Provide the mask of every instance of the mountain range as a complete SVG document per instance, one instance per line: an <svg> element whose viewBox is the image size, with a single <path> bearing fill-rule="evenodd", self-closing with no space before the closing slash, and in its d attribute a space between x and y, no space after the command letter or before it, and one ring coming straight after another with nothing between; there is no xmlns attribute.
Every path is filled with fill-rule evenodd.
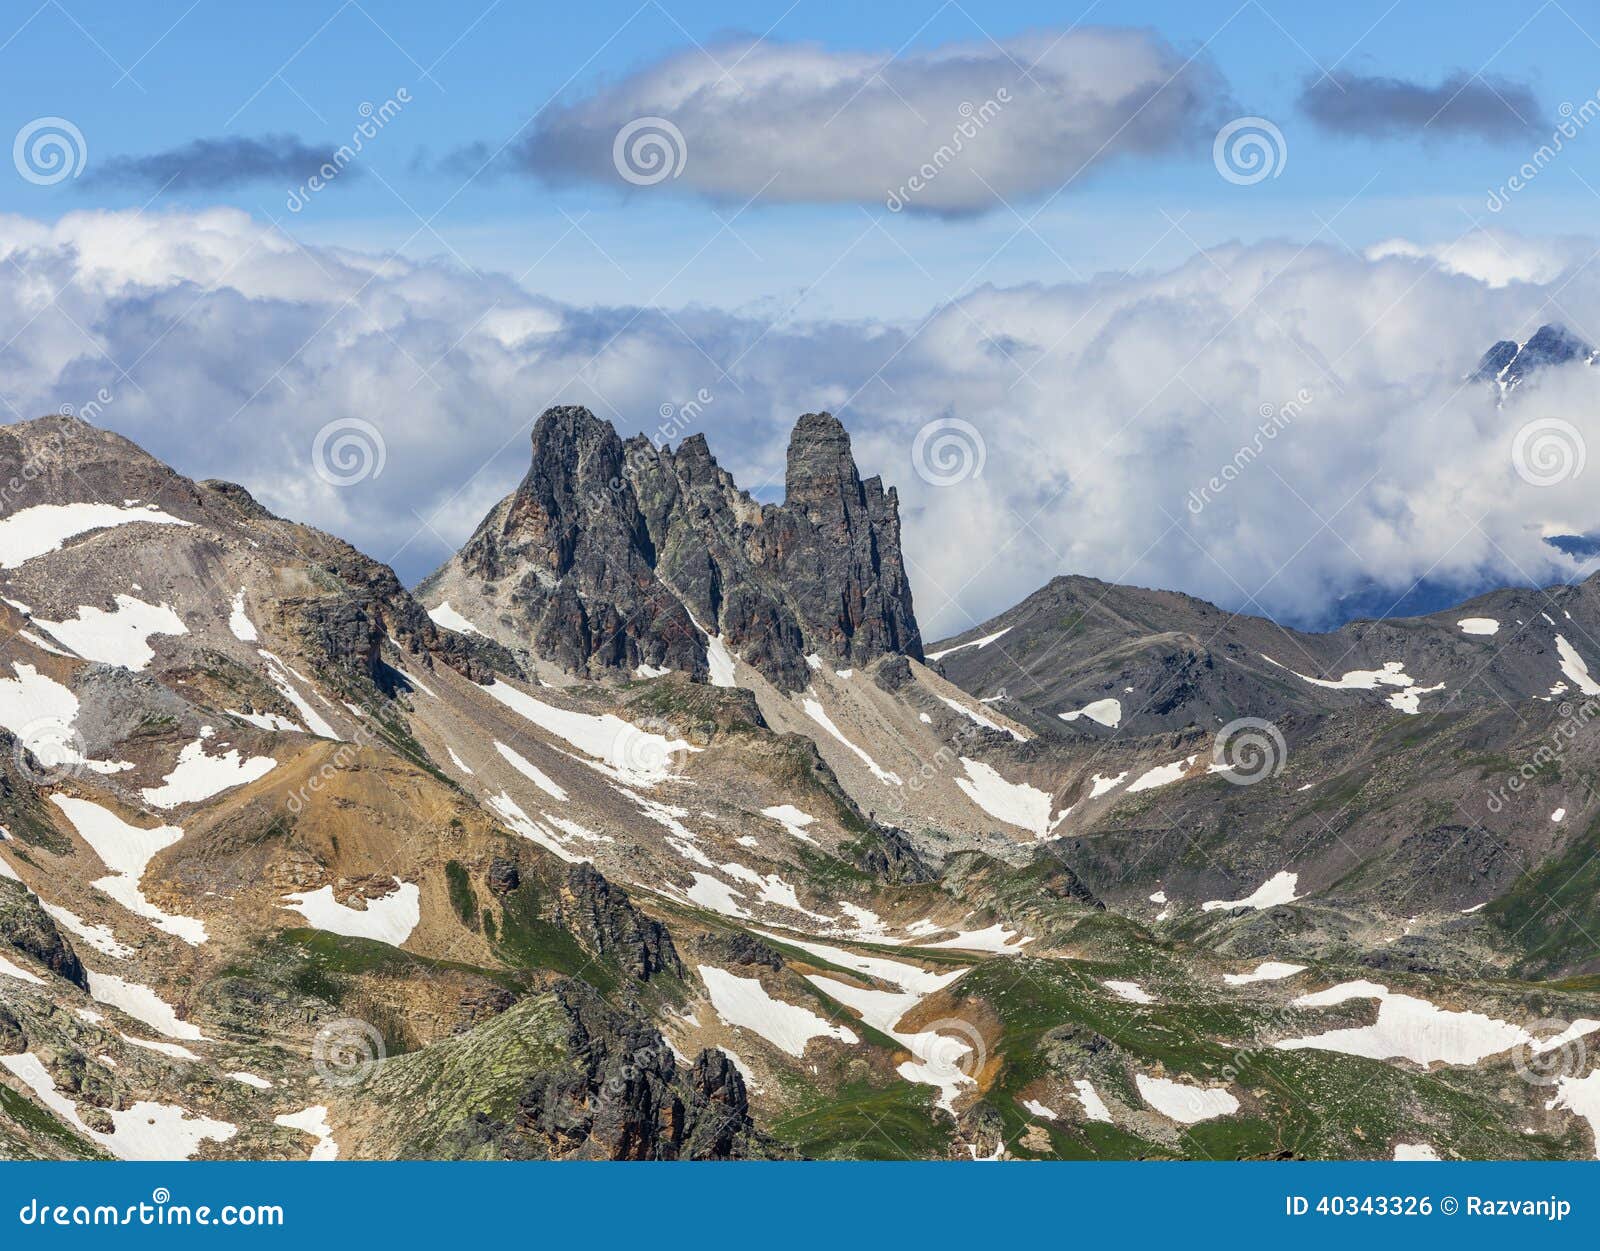
<svg viewBox="0 0 1600 1251"><path fill-rule="evenodd" d="M238 484L189 480L116 434L58 415L0 431L0 1158L22 1159L1595 1158L1600 1117L1600 801L1591 721L1600 703L1600 583L1491 592L1448 611L1307 634L1173 593L1060 576L1003 614L946 640L923 642L903 559L896 490L857 471L845 426L826 412L799 416L788 447L783 503L757 503L693 436L674 449L627 438L582 408L553 407L534 423L529 472L448 562L414 589L342 540L271 513ZM1483 375L1506 389L1559 350L1539 333Z"/></svg>

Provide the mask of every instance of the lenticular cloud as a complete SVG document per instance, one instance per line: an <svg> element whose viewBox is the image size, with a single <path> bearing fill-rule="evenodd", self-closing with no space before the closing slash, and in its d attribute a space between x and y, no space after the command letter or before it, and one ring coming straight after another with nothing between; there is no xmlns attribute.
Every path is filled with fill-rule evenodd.
<svg viewBox="0 0 1600 1251"><path fill-rule="evenodd" d="M1204 147L1221 116L1226 85L1204 56L1188 56L1149 31L1086 27L1069 31L1041 30L1002 41L984 39L907 53L846 52L769 40L735 40L673 54L582 100L541 111L534 129L513 153L519 169L550 180L674 186L737 202L854 202L946 214L977 212L1070 184L1109 160ZM617 140L650 121L650 146L634 151Z"/></svg>

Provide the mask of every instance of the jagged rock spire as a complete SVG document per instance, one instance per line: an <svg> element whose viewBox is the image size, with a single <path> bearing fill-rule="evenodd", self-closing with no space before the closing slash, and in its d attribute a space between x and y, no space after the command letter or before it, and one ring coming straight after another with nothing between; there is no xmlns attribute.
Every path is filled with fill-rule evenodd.
<svg viewBox="0 0 1600 1251"><path fill-rule="evenodd" d="M785 502L759 505L716 462L703 435L690 436L674 451L639 437L623 442L609 424L582 408L558 407L544 412L533 430L533 465L516 491L493 510L457 556L422 586L425 599L475 603L490 610L476 618L497 622L499 638L580 672L665 667L707 677L705 634L719 635L748 662L785 689L807 682L806 654L815 651L847 664L863 664L886 653L922 654L901 553L897 496L876 478L860 479L844 426L829 413L807 413L798 420L789 444Z"/></svg>

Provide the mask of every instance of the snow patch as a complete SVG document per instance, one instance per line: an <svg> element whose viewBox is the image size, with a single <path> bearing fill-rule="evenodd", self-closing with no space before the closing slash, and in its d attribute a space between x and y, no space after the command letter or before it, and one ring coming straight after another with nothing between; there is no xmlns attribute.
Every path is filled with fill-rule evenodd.
<svg viewBox="0 0 1600 1251"><path fill-rule="evenodd" d="M1113 790L1123 782L1128 775L1128 770L1114 776L1102 776L1096 773L1091 779L1091 788L1090 799L1094 799Z"/></svg>
<svg viewBox="0 0 1600 1251"><path fill-rule="evenodd" d="M933 1031L901 1032L895 1029L899 1022L927 996L920 993L887 991L861 988L824 975L808 975L808 980L831 997L857 1012L864 1023L886 1034L911 1052L913 1059L901 1063L896 1070L907 1081L939 1088L938 1105L953 1114L954 1102L962 1086L975 1084L975 1079L962 1067L974 1050L971 1043L961 1038Z"/></svg>
<svg viewBox="0 0 1600 1251"><path fill-rule="evenodd" d="M50 799L61 809L80 836L113 874L94 881L92 885L133 913L193 946L206 942L208 935L202 920L166 913L145 897L139 884L150 861L162 850L182 840L182 827L165 825L144 829L131 825L94 802L55 793Z"/></svg>
<svg viewBox="0 0 1600 1251"><path fill-rule="evenodd" d="M95 1000L117 1009L169 1038L190 1041L204 1041L205 1037L198 1027L179 1018L175 1008L164 1000L150 987L112 975L86 970L90 995Z"/></svg>
<svg viewBox="0 0 1600 1251"><path fill-rule="evenodd" d="M94 606L80 606L75 618L58 622L36 619L36 624L83 658L136 670L143 670L155 656L147 641L152 634L181 635L188 633L187 627L168 604L154 605L120 593L114 600L116 606L111 612Z"/></svg>
<svg viewBox="0 0 1600 1251"><path fill-rule="evenodd" d="M81 764L96 773L107 774L133 769L133 763L88 760L81 754L79 742L73 728L80 706L76 695L67 687L40 673L31 665L13 661L14 678L0 678L0 726L11 732L23 745L48 758L50 764Z"/></svg>
<svg viewBox="0 0 1600 1251"><path fill-rule="evenodd" d="M718 1015L727 1025L750 1030L796 1059L802 1056L810 1040L817 1037L832 1038L848 1044L857 1044L861 1039L845 1026L835 1026L809 1010L774 998L757 978L743 978L715 966L699 965L699 972Z"/></svg>
<svg viewBox="0 0 1600 1251"><path fill-rule="evenodd" d="M1302 897L1295 894L1298 878L1298 873L1280 871L1249 895L1239 900L1226 901L1220 900L1207 901L1202 904L1203 911L1228 910L1244 907L1258 910L1293 902Z"/></svg>
<svg viewBox="0 0 1600 1251"><path fill-rule="evenodd" d="M259 634L246 610L245 600L246 594L242 587L235 595L232 601L229 622L230 632L242 642L259 642Z"/></svg>
<svg viewBox="0 0 1600 1251"><path fill-rule="evenodd" d="M349 937L366 938L397 947L402 946L420 922L420 889L417 884L402 881L394 891L380 899L367 899L365 911L351 908L336 900L331 883L315 891L286 894L281 906L299 911L314 928Z"/></svg>
<svg viewBox="0 0 1600 1251"><path fill-rule="evenodd" d="M761 814L779 823L792 836L808 843L815 844L816 840L806 832L806 828L815 822L815 818L790 804L782 804L761 809Z"/></svg>
<svg viewBox="0 0 1600 1251"><path fill-rule="evenodd" d="M296 678L310 686L308 680L274 654L264 649L258 649L258 654L267 662L269 679L287 701L298 710L311 733L334 740L343 741L338 733L310 704L298 691L290 679Z"/></svg>
<svg viewBox="0 0 1600 1251"><path fill-rule="evenodd" d="M1404 672L1402 660L1386 662L1379 670L1352 670L1333 680L1313 678L1299 673L1263 654L1262 659L1313 685L1329 689L1377 691L1379 687L1401 688L1389 696L1386 702L1398 710L1413 715L1419 714L1419 695L1436 692L1445 688L1442 682L1430 687L1419 687L1414 678Z"/></svg>
<svg viewBox="0 0 1600 1251"><path fill-rule="evenodd" d="M1103 698L1089 703L1079 710L1059 713L1060 719L1069 722L1085 717L1109 728L1114 728L1119 725L1123 715L1121 701L1115 698Z"/></svg>
<svg viewBox="0 0 1600 1251"><path fill-rule="evenodd" d="M672 739L640 728L612 714L589 714L563 709L534 698L502 680L497 679L481 689L530 722L570 744L594 760L602 763L608 773L632 785L649 787L670 777L673 754L700 751L682 739Z"/></svg>
<svg viewBox="0 0 1600 1251"><path fill-rule="evenodd" d="M325 1161L337 1159L339 1152L338 1144L334 1141L328 1121L328 1108L324 1105L314 1105L297 1113L280 1115L274 1118L274 1125L299 1130L318 1139L309 1156L309 1161Z"/></svg>
<svg viewBox="0 0 1600 1251"><path fill-rule="evenodd" d="M447 600L427 610L428 617L438 626L460 633L482 635L482 632L458 611L451 607Z"/></svg>
<svg viewBox="0 0 1600 1251"><path fill-rule="evenodd" d="M960 757L967 777L955 779L956 784L979 808L997 819L1043 836L1050 831L1052 800L1049 794L1026 783L1010 783L991 766L965 757Z"/></svg>
<svg viewBox="0 0 1600 1251"><path fill-rule="evenodd" d="M1483 636L1491 636L1497 633L1500 627L1498 620L1490 618L1469 617L1459 620L1457 624L1463 633L1470 635Z"/></svg>
<svg viewBox="0 0 1600 1251"><path fill-rule="evenodd" d="M943 948L1011 955L1019 952L1024 945L1033 939L1028 936L1021 936L998 922L982 930L974 931L956 931L955 937L934 943L919 944L929 948Z"/></svg>
<svg viewBox="0 0 1600 1251"><path fill-rule="evenodd" d="M1074 1083L1075 1090L1082 1105L1088 1120L1097 1122L1112 1123L1112 1117L1107 1107L1089 1080L1085 1079L1077 1079Z"/></svg>
<svg viewBox="0 0 1600 1251"><path fill-rule="evenodd" d="M1126 1001L1139 1004L1151 1004L1157 1001L1137 983L1132 981L1118 980L1106 980L1102 984L1120 998Z"/></svg>
<svg viewBox="0 0 1600 1251"><path fill-rule="evenodd" d="M864 763L869 770L880 782L897 786L904 785L899 776L892 772L882 769L865 751L848 739L832 720L817 699L806 698L802 701L805 712L830 735L846 747Z"/></svg>
<svg viewBox="0 0 1600 1251"><path fill-rule="evenodd" d="M706 640L707 660L711 685L724 688L737 688L734 660L721 635L713 636L707 635Z"/></svg>
<svg viewBox="0 0 1600 1251"><path fill-rule="evenodd" d="M1007 733L1017 742L1028 742L1028 737L1017 730L999 723L967 707L958 701L941 695L937 697L952 709L984 728Z"/></svg>
<svg viewBox="0 0 1600 1251"><path fill-rule="evenodd" d="M1223 975L1223 981L1230 985L1244 985L1259 982L1280 980L1302 972L1307 967L1288 963L1268 961L1260 964L1251 972L1240 974L1229 973Z"/></svg>
<svg viewBox="0 0 1600 1251"><path fill-rule="evenodd" d="M1168 785L1181 779L1194 765L1199 755L1192 755L1187 758L1148 770L1127 787L1127 793L1132 794Z"/></svg>
<svg viewBox="0 0 1600 1251"><path fill-rule="evenodd" d="M532 819L503 789L498 795L487 796L485 801L491 810L497 813L511 830L546 849L563 861L570 863L586 862L588 858L576 855L568 850L548 829Z"/></svg>
<svg viewBox="0 0 1600 1251"><path fill-rule="evenodd" d="M0 956L0 974L31 984L42 986L46 984L44 979L12 962L4 956Z"/></svg>
<svg viewBox="0 0 1600 1251"><path fill-rule="evenodd" d="M930 661L937 661L946 656L969 647L981 650L993 643L1010 631L1012 627L1008 626L999 631L979 639L955 645L936 652L926 653L926 659Z"/></svg>
<svg viewBox="0 0 1600 1251"><path fill-rule="evenodd" d="M305 727L277 713L256 713L230 709L225 709L228 714L265 731L306 733Z"/></svg>
<svg viewBox="0 0 1600 1251"><path fill-rule="evenodd" d="M1373 1025L1329 1031L1319 1035L1281 1040L1273 1045L1282 1050L1314 1049L1332 1051L1379 1060L1404 1058L1425 1067L1436 1062L1464 1066L1524 1045L1537 1055L1600 1029L1600 1021L1577 1020L1560 1036L1538 1040L1520 1026L1478 1013L1444 1010L1424 999L1390 992L1386 986L1359 979L1293 999L1296 1007L1329 1007L1355 999L1377 999L1379 1006Z"/></svg>
<svg viewBox="0 0 1600 1251"><path fill-rule="evenodd" d="M72 503L68 504L43 504L23 509L0 521L0 568L15 568L38 556L59 549L66 540L88 531L139 522L185 526L192 524L154 508L136 508L94 503Z"/></svg>
<svg viewBox="0 0 1600 1251"><path fill-rule="evenodd" d="M751 914L734 901L743 897L741 893L716 877L702 872L693 871L694 884L685 894L690 901L722 914L738 918L748 918Z"/></svg>
<svg viewBox="0 0 1600 1251"><path fill-rule="evenodd" d="M132 948L118 941L113 931L107 927L86 922L66 908L41 902L41 906L60 926L95 950L114 959L123 960L130 958L135 952Z"/></svg>
<svg viewBox="0 0 1600 1251"><path fill-rule="evenodd" d="M1595 1157L1600 1160L1600 1067L1581 1078L1561 1076L1555 1096L1545 1104L1547 1110L1567 1110L1587 1121L1595 1140Z"/></svg>
<svg viewBox="0 0 1600 1251"><path fill-rule="evenodd" d="M110 1134L90 1129L78 1114L77 1105L59 1092L53 1079L37 1056L30 1052L0 1058L0 1063L29 1088L47 1109L84 1136L122 1160L165 1161L188 1159L203 1141L227 1141L237 1134L237 1127L228 1122L192 1115L181 1107L139 1100L124 1110L107 1109L114 1128Z"/></svg>
<svg viewBox="0 0 1600 1251"><path fill-rule="evenodd" d="M1562 674L1583 694L1588 695L1600 694L1600 685L1590 675L1587 664L1562 634L1555 634L1555 640Z"/></svg>
<svg viewBox="0 0 1600 1251"><path fill-rule="evenodd" d="M243 759L237 749L230 748L224 755L210 756L203 751L207 734L203 732L201 737L183 748L174 769L166 775L162 786L142 789L141 794L147 802L158 808L167 809L209 798L223 791L257 780L276 766L276 760L268 755Z"/></svg>
<svg viewBox="0 0 1600 1251"><path fill-rule="evenodd" d="M547 794L558 801L565 802L568 798L567 792L529 761L512 749L499 741L495 741L494 745L499 754L519 772L532 781Z"/></svg>
<svg viewBox="0 0 1600 1251"><path fill-rule="evenodd" d="M1224 1087L1204 1088L1166 1078L1137 1074L1136 1084L1140 1094L1147 1104L1166 1117L1182 1124L1192 1124L1237 1112L1240 1106L1238 1099Z"/></svg>

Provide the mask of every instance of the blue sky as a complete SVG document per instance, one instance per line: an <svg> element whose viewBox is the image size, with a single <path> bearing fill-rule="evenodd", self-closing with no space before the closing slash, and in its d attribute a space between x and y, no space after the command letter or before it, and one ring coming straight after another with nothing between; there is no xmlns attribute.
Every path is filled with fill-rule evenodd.
<svg viewBox="0 0 1600 1251"><path fill-rule="evenodd" d="M982 281L1007 284L1170 263L1221 240L1324 235L1358 249L1398 233L1420 240L1452 239L1484 213L1485 194L1524 158L1526 142L1439 138L1376 141L1321 133L1295 106L1306 77L1341 71L1436 82L1453 71L1482 72L1531 83L1545 112L1595 94L1600 50L1569 8L1552 4L1524 12L1499 4L1121 4L749 3L434 4L297 0L247 10L213 0L142 4L26 2L9 10L19 29L1 51L7 134L44 112L70 118L85 134L92 163L177 147L198 137L293 133L312 143L345 139L363 102L380 103L405 87L415 101L362 157L372 176L348 180L291 217L282 181L203 191L168 190L157 206L229 203L277 220L304 241L436 255L516 275L553 298L584 303L795 307L796 315L912 317ZM1203 144L1086 175L1019 233L1020 218L1008 208L953 222L852 205L753 205L724 228L737 206L595 186L551 187L529 177L465 178L435 169L438 158L472 141L501 145L550 102L581 96L662 56L739 33L889 55L1098 22L1155 29L1185 54L1197 49L1220 70L1237 111L1275 120L1290 151L1281 176L1254 188L1220 182ZM1515 207L1519 230L1582 232L1595 213L1600 151L1584 154L1524 194ZM80 181L52 188L0 183L0 210L46 216L85 206L138 207L152 198L149 187L86 188ZM848 260L818 283L816 257L848 250ZM1038 196L1011 200L1023 216L1037 209ZM870 212L884 224L860 242Z"/></svg>
<svg viewBox="0 0 1600 1251"><path fill-rule="evenodd" d="M1513 431L1587 430L1600 371L1564 372L1507 403L1464 380L1487 345L1555 321L1600 344L1600 20L1570 4L1344 4L743 3L439 4L299 0L247 9L217 1L25 0L0 19L0 138L11 134L17 177L0 177L0 419L84 409L191 475L237 479L280 512L342 534L413 581L440 563L527 468L527 432L546 404L584 403L626 433L705 434L720 461L763 500L781 494L784 445L797 413L828 407L847 424L863 469L899 487L913 584L929 636L967 629L1063 571L1174 589L1301 624L1325 624L1359 598L1573 578L1588 571L1543 537L1600 530L1579 474L1535 484L1514 459ZM617 143L647 116L676 129L672 178L625 177ZM356 429L382 453L353 481L317 465L329 432ZM388 118L328 187L291 194L375 109ZM1271 177L1223 168L1218 135L1269 133ZM924 460L931 428L964 430L975 456L958 482ZM1580 123L1494 211L1488 204L1570 114ZM65 124L73 177L31 165ZM1221 491L1206 486L1248 446L1262 453ZM1294 421L1262 448L1259 424L1289 404ZM938 149L981 118L947 169Z"/></svg>

